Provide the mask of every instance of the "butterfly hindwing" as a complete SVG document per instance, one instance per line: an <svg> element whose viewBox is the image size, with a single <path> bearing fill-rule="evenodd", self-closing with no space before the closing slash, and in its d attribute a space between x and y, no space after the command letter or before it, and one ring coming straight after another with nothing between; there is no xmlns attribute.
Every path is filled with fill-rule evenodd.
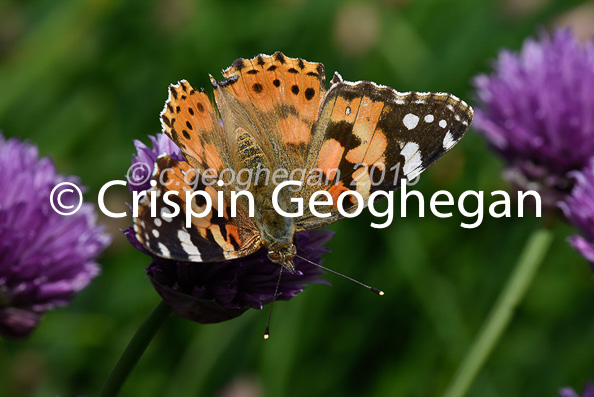
<svg viewBox="0 0 594 397"><path fill-rule="evenodd" d="M140 202L138 217L134 218L134 228L137 239L143 246L155 255L169 259L194 262L215 262L242 257L254 252L262 246L261 241L251 219L240 205L237 209L237 216L231 217L228 196L222 203L223 207L219 215L218 191L212 186L204 184L204 180L190 164L184 161L178 161L167 155L161 155L157 161L155 174L153 181L157 182ZM202 191L208 194L213 206L206 216L192 217L190 226L186 228L186 190L193 192ZM206 199L199 195L191 199L191 207L195 213L200 214L206 209ZM164 200L167 200L176 204L180 212L174 217L175 208Z"/></svg>
<svg viewBox="0 0 594 397"><path fill-rule="evenodd" d="M401 178L412 180L457 143L469 127L472 119L472 109L464 102L450 94L434 93L400 93L390 88L365 81L356 83L346 82L336 75L320 109L320 115L314 131L312 144L307 161L306 169L321 170L327 183L323 185L306 186L299 194L307 201L316 190L327 190L333 198L334 206L327 206L326 211L332 214L327 218L319 218L306 211L303 217L297 220L297 229L308 229L330 223L342 218L336 209L338 195L346 191L356 191L366 200L375 190L390 191L398 188ZM342 207L347 211L356 209L355 200L347 195Z"/></svg>

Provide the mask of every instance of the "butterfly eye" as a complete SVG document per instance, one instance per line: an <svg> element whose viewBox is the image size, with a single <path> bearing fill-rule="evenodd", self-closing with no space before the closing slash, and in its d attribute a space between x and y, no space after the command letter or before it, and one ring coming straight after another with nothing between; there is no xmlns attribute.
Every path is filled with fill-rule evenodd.
<svg viewBox="0 0 594 397"><path fill-rule="evenodd" d="M269 251L268 254L268 258L274 263L279 263L281 258L280 257L280 253L276 251Z"/></svg>

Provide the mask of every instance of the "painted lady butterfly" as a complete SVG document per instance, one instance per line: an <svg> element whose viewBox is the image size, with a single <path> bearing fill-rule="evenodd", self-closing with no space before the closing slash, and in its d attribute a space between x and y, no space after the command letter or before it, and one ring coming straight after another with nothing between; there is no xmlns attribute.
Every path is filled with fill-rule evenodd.
<svg viewBox="0 0 594 397"><path fill-rule="evenodd" d="M344 191L357 191L367 201L374 191L390 191L398 188L401 177L412 180L459 141L470 125L473 115L471 107L451 94L437 93L398 92L388 87L366 81L346 82L336 72L327 91L323 65L287 57L278 52L271 56L260 55L250 60L238 59L222 73L226 80L218 81L211 77L217 108L203 91L195 91L185 79L169 87L169 97L161 114L163 130L179 147L186 161L179 161L167 155L159 156L153 178L157 183L152 189L156 197L153 203L147 198L142 201L134 226L137 238L149 251L164 258L192 262L215 262L246 256L263 247L267 247L270 260L294 273L293 259L297 252L293 242L295 232L322 227L343 217L336 207L337 197ZM242 190L239 182L223 176L225 170L254 170L258 168L270 171L303 169L310 176L315 169L327 178L324 184L305 184L298 190L283 189L279 199L282 208L290 212L295 206L293 198L300 197L308 201L317 190L327 191L334 201L320 209L328 217L320 218L305 207L302 216L291 218L282 216L271 206L275 184L257 182L246 188L255 199L255 217L249 217L247 200L238 200L236 216L230 216L230 193ZM184 191L190 185L195 191L202 190L212 198L212 210L204 217L195 217L187 229L184 213L173 217L164 197L169 190L181 194L169 196L181 209L185 208ZM222 185L205 183L201 175L220 175ZM198 210L206 208L204 197L196 196L189 205ZM344 209L352 214L358 207L350 194ZM285 172L284 180L292 179ZM373 174L380 171L380 179Z"/></svg>

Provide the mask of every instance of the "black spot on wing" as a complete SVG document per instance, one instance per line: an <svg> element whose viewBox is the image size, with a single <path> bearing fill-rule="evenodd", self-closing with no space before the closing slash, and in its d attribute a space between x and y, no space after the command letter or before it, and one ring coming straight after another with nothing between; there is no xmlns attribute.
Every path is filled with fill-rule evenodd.
<svg viewBox="0 0 594 397"><path fill-rule="evenodd" d="M325 138L328 139L333 139L339 142L343 147L347 148L347 143L353 136L353 124L346 121L341 121L339 122L330 122L328 125Z"/></svg>
<svg viewBox="0 0 594 397"><path fill-rule="evenodd" d="M309 100L311 100L315 95L315 90L312 88L310 87L306 89L304 94L306 99Z"/></svg>
<svg viewBox="0 0 594 397"><path fill-rule="evenodd" d="M169 88L170 91L172 96L173 96L175 100L176 98L177 100L178 96L176 88L172 85L170 85Z"/></svg>
<svg viewBox="0 0 594 397"><path fill-rule="evenodd" d="M226 87L236 83L238 80L238 76L236 75L234 76L233 76L228 79L221 81L217 81L215 86L215 84L212 85L216 88L217 86L220 87Z"/></svg>
<svg viewBox="0 0 594 397"><path fill-rule="evenodd" d="M175 128L171 128L170 132L173 138L174 142L179 142L179 136L177 130Z"/></svg>
<svg viewBox="0 0 594 397"><path fill-rule="evenodd" d="M275 60L283 64L287 61L286 60L283 54L279 51L277 51L274 55Z"/></svg>
<svg viewBox="0 0 594 397"><path fill-rule="evenodd" d="M324 65L322 63L318 63L316 67L317 71L319 76L323 76L321 77L324 78Z"/></svg>
<svg viewBox="0 0 594 397"><path fill-rule="evenodd" d="M165 125L166 125L171 128L172 126L172 120L170 120L167 116L163 114L161 117Z"/></svg>
<svg viewBox="0 0 594 397"><path fill-rule="evenodd" d="M242 58L238 58L233 62L232 67L234 67L237 71L241 71L245 66L245 60Z"/></svg>
<svg viewBox="0 0 594 397"><path fill-rule="evenodd" d="M206 200L204 196L200 195L197 195L193 197L193 202L197 207L201 208L206 205Z"/></svg>

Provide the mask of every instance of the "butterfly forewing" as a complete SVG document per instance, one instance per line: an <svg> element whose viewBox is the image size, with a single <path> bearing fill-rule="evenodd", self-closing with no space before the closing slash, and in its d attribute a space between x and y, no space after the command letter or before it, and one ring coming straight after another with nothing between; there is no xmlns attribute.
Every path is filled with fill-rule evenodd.
<svg viewBox="0 0 594 397"><path fill-rule="evenodd" d="M194 169L185 161L178 161L167 155L158 157L154 179L156 185L148 190L147 194L140 203L139 214L134 220L134 228L137 239L146 249L158 256L174 260L196 262L211 262L228 260L248 255L261 247L261 241L251 219L241 205L237 210L237 215L233 218L230 213L228 197L221 203L218 199L218 191L212 186L206 185L198 170ZM191 208L197 215L207 209L204 197L198 196L191 198L188 206L186 191L193 192L202 191L208 194L212 203L212 208L204 217L191 217L191 226L186 228L186 216L187 208ZM175 203L180 212L174 217L175 207L165 201L166 194L169 201ZM219 208L222 204L223 207L219 215Z"/></svg>
<svg viewBox="0 0 594 397"><path fill-rule="evenodd" d="M322 104L306 166L310 170L321 170L325 177L325 184L306 186L299 193L307 201L316 190L327 190L332 196L334 205L326 207L326 212L332 213L330 217L320 219L307 211L297 222L298 229L305 229L333 222L341 218L336 208L338 196L348 190L357 191L365 200L376 190L389 191L397 189L402 178L412 180L457 143L465 133L472 120L472 109L464 102L450 94L434 93L400 93L390 88L364 81L356 83L345 82L337 75ZM355 199L348 195L343 204L346 211L356 209Z"/></svg>

